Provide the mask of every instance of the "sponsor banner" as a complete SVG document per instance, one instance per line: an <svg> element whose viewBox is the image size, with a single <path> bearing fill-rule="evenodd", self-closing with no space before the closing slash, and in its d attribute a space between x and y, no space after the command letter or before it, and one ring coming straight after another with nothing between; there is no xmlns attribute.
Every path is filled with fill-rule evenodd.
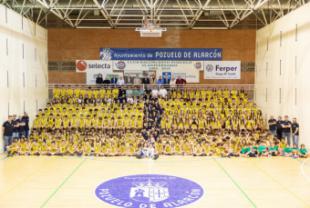
<svg viewBox="0 0 310 208"><path fill-rule="evenodd" d="M240 61L204 61L204 79L240 79L241 73L241 65Z"/></svg>
<svg viewBox="0 0 310 208"><path fill-rule="evenodd" d="M88 71L97 69L100 70L112 70L112 62L108 61L98 60L76 60L76 72L83 73L87 73Z"/></svg>
<svg viewBox="0 0 310 208"><path fill-rule="evenodd" d="M179 61L185 60L192 61L215 60L222 60L222 48L100 48L100 59L103 60L181 60Z"/></svg>
<svg viewBox="0 0 310 208"><path fill-rule="evenodd" d="M187 82L194 83L198 83L199 81L199 71L203 69L203 62L201 61L149 61L133 60L135 61L130 60L125 61L121 60L123 61L113 61L113 70L124 70L125 73L131 72L152 71L156 71L157 77L158 79L158 76L162 75L163 72L168 73L171 77L175 77L176 78L179 76L186 79Z"/></svg>
<svg viewBox="0 0 310 208"><path fill-rule="evenodd" d="M86 73L86 84L96 84L96 78L97 78L100 73L105 80L106 76L113 74L112 66L112 62L108 61L98 60L76 60L76 72L81 73Z"/></svg>

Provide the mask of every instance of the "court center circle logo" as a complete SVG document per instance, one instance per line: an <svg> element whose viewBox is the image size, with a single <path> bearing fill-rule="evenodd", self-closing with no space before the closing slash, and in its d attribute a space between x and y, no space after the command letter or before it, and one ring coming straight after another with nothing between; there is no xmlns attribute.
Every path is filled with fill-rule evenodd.
<svg viewBox="0 0 310 208"><path fill-rule="evenodd" d="M174 176L164 175L156 175L149 174L145 175L133 175L116 178L103 183L98 186L95 191L97 197L101 200L105 202L118 207L133 208L170 208L181 207L192 203L200 199L204 193L203 188L198 184L187 179Z"/></svg>

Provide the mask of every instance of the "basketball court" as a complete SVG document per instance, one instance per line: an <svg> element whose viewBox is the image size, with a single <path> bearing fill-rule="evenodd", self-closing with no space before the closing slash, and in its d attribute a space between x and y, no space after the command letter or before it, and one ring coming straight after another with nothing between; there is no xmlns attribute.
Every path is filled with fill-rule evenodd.
<svg viewBox="0 0 310 208"><path fill-rule="evenodd" d="M257 208L310 208L310 96L309 92L310 62L310 0L68 0L0 0L0 114L0 208L178 208Z"/></svg>
<svg viewBox="0 0 310 208"><path fill-rule="evenodd" d="M310 171L309 161L286 158L267 158L255 159L237 158L189 157L160 157L157 161L149 160L138 160L134 158L121 157L109 158L87 157L22 157L2 158L0 164L0 207L4 208L9 207L98 207L114 207L97 198L95 192L97 186L104 182L121 176L143 174L171 175L188 179L198 183L203 189L203 196L197 201L185 207L203 208L208 207L305 207L310 207L309 175Z"/></svg>

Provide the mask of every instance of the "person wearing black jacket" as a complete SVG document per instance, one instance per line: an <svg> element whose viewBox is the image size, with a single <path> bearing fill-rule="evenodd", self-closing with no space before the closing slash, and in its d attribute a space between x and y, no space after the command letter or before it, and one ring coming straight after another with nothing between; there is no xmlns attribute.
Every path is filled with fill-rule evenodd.
<svg viewBox="0 0 310 208"><path fill-rule="evenodd" d="M282 121L283 123L282 118L283 117L279 116L277 122L276 123L277 127L276 125L277 129L276 131L277 135L277 138L281 140L282 138Z"/></svg>
<svg viewBox="0 0 310 208"><path fill-rule="evenodd" d="M277 120L273 118L275 117L271 116L270 117L269 121L268 119L269 130L275 137L277 134Z"/></svg>
<svg viewBox="0 0 310 208"><path fill-rule="evenodd" d="M13 129L14 128L12 122L12 116L9 116L7 121L4 122L2 126L4 143L4 151L8 150L7 149L7 145L8 146L12 143Z"/></svg>
<svg viewBox="0 0 310 208"><path fill-rule="evenodd" d="M296 118L293 118L293 121L291 126L292 128L293 146L294 145L298 147L299 147L299 125Z"/></svg>
<svg viewBox="0 0 310 208"><path fill-rule="evenodd" d="M20 122L19 117L18 119L16 115L13 115L12 123L13 127L13 132L12 136L13 138L11 139L18 138L19 138L20 131L19 126Z"/></svg>
<svg viewBox="0 0 310 208"><path fill-rule="evenodd" d="M96 84L103 84L103 79L102 74L98 74L96 78Z"/></svg>
<svg viewBox="0 0 310 208"><path fill-rule="evenodd" d="M22 130L21 128L21 134L27 138L29 137L29 117L27 113L25 111L24 114L21 119L22 127L21 125Z"/></svg>

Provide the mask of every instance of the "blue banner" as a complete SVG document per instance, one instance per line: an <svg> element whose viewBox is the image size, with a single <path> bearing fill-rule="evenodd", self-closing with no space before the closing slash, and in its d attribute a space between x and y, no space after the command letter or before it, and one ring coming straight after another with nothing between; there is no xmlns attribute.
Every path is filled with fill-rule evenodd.
<svg viewBox="0 0 310 208"><path fill-rule="evenodd" d="M100 48L100 59L105 60L181 60L179 61L186 60L192 61L215 60L222 60L222 48Z"/></svg>

